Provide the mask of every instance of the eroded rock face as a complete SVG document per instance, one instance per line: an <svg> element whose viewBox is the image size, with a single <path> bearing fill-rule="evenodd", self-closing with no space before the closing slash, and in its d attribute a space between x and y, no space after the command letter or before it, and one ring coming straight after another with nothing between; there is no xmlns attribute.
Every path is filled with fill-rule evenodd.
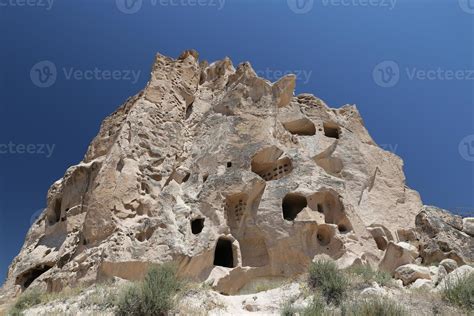
<svg viewBox="0 0 474 316"><path fill-rule="evenodd" d="M232 294L253 280L260 278L288 277L304 272L315 255L326 254L346 267L355 264L377 264L386 251L401 250L404 264L412 262L415 250L396 246L396 242L414 240L415 218L422 206L418 193L406 187L402 159L378 147L369 135L355 106L347 105L339 109L331 109L321 100L309 94L294 96L295 76L287 76L273 84L257 76L249 63L244 63L235 68L228 58L213 63L199 62L197 52L187 51L176 60L157 54L152 70L151 78L144 90L129 100L104 121L81 163L68 169L64 177L53 184L48 193L46 209L28 233L22 250L11 266L2 293L10 296L30 286L37 286L52 291L81 282L93 282L115 276L132 280L141 278L151 264L175 261L180 275L200 280L211 280L219 291ZM435 238L441 234L433 229Z"/></svg>
<svg viewBox="0 0 474 316"><path fill-rule="evenodd" d="M420 255L423 259L424 264L438 263L445 259L452 259L456 261L458 265L474 261L474 238L463 231L463 220L460 216L454 215L444 210L431 206L424 206L421 212L416 217L416 224L419 235L419 241Z"/></svg>

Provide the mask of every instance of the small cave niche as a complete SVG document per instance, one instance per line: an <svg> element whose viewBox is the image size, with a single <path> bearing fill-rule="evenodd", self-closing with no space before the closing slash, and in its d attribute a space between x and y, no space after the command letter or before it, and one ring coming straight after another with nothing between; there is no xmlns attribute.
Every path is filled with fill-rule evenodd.
<svg viewBox="0 0 474 316"><path fill-rule="evenodd" d="M330 244L332 237L332 233L329 227L327 226L321 225L317 227L319 228L318 229L316 237L318 241L318 243L322 246L326 246Z"/></svg>
<svg viewBox="0 0 474 316"><path fill-rule="evenodd" d="M316 128L313 122L307 118L302 118L292 121L283 123L284 128L290 132L292 134L303 136L312 136L316 134Z"/></svg>
<svg viewBox="0 0 474 316"><path fill-rule="evenodd" d="M274 146L263 149L252 157L251 166L251 170L262 178L266 181L271 181L280 179L288 175L292 172L293 168L292 162L289 157L279 158L283 155L283 151Z"/></svg>
<svg viewBox="0 0 474 316"><path fill-rule="evenodd" d="M234 259L232 243L229 239L221 238L219 238L216 245L215 249L214 258L214 263L212 263L216 266L220 266L229 268L233 268L234 266Z"/></svg>
<svg viewBox="0 0 474 316"><path fill-rule="evenodd" d="M230 160L229 162L227 162L226 166L228 167L226 168L231 168L232 167L232 163Z"/></svg>
<svg viewBox="0 0 474 316"><path fill-rule="evenodd" d="M49 224L52 225L60 221L61 220L61 216L62 200L59 198L55 200L53 206L53 212L49 214L48 219Z"/></svg>
<svg viewBox="0 0 474 316"><path fill-rule="evenodd" d="M284 219L289 221L293 221L302 210L308 205L306 197L300 194L296 193L288 193L284 198L282 204L283 217Z"/></svg>
<svg viewBox="0 0 474 316"><path fill-rule="evenodd" d="M185 118L186 120L191 116L193 112L193 108L194 102L191 102L186 108L185 114Z"/></svg>
<svg viewBox="0 0 474 316"><path fill-rule="evenodd" d="M205 218L196 218L192 220L191 221L191 230L194 235L200 234L202 231L204 227Z"/></svg>
<svg viewBox="0 0 474 316"><path fill-rule="evenodd" d="M337 225L340 233L346 233L352 231L352 226L345 212L343 204L340 199L338 193L333 190L329 189L328 191L327 189L313 194L308 197L308 207L312 210L324 214L324 219L326 224L333 224Z"/></svg>
<svg viewBox="0 0 474 316"><path fill-rule="evenodd" d="M228 226L234 228L239 226L247 210L248 195L244 193L238 193L229 196L226 198L225 209L227 218L227 222Z"/></svg>
<svg viewBox="0 0 474 316"><path fill-rule="evenodd" d="M42 265L30 269L24 272L17 276L16 280L16 284L21 286L23 290L24 289L28 288L33 282L35 280L43 274L52 268L52 266L48 265Z"/></svg>
<svg viewBox="0 0 474 316"><path fill-rule="evenodd" d="M120 172L123 170L125 163L124 165L124 160L121 158L117 164L116 169L119 173Z"/></svg>
<svg viewBox="0 0 474 316"><path fill-rule="evenodd" d="M155 230L154 228L150 227L145 230L140 232L136 235L136 239L141 242L143 242L150 239L152 236Z"/></svg>
<svg viewBox="0 0 474 316"><path fill-rule="evenodd" d="M340 129L338 125L334 123L328 122L324 122L326 123L323 123L324 134L326 137L338 139L340 138Z"/></svg>

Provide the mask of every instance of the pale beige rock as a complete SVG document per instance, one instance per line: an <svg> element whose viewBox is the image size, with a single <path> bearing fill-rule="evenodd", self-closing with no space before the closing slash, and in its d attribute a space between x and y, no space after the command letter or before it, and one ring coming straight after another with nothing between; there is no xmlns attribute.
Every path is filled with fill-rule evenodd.
<svg viewBox="0 0 474 316"><path fill-rule="evenodd" d="M448 274L448 273L445 267L440 265L438 268L438 271L436 279L436 284L439 284Z"/></svg>
<svg viewBox="0 0 474 316"><path fill-rule="evenodd" d="M455 270L458 266L456 261L452 259L445 259L441 261L440 264L442 266L446 269L447 273L449 273Z"/></svg>
<svg viewBox="0 0 474 316"><path fill-rule="evenodd" d="M413 263L415 259L415 251L412 246L406 243L396 243L390 242L388 245L383 258L379 264L379 269L389 273L393 273L399 267L403 265Z"/></svg>
<svg viewBox="0 0 474 316"><path fill-rule="evenodd" d="M464 218L463 221L463 232L471 236L474 236L474 218L472 217L468 218Z"/></svg>
<svg viewBox="0 0 474 316"><path fill-rule="evenodd" d="M470 274L474 273L474 268L468 265L464 265L459 267L450 273L445 276L442 281L440 281L437 287L437 288L441 290L445 288L447 287L445 286L454 286L458 281L463 279L470 275Z"/></svg>
<svg viewBox="0 0 474 316"><path fill-rule="evenodd" d="M236 69L228 58L213 63L199 62L197 52L189 50L176 59L157 54L152 68L150 80L142 91L130 98L103 122L99 132L90 145L82 162L68 169L63 178L54 183L48 192L46 209L29 231L21 251L11 265L1 293L4 301L31 286L55 292L70 284L91 283L117 277L133 280L140 279L151 265L172 261L177 265L179 275L198 281L207 281L223 293L234 294L257 278L288 278L303 273L316 255L324 254L344 267L360 264L376 265L384 255L380 267L391 272L399 266L413 261L414 249L394 243L413 239L414 219L422 207L418 193L406 187L402 158L380 148L370 136L356 107L350 104L337 109L328 107L321 99L308 94L293 95L297 77L290 75L272 83L257 76L249 63L242 63Z"/></svg>
<svg viewBox="0 0 474 316"><path fill-rule="evenodd" d="M432 280L424 279L420 279L422 278L415 280L410 286L411 289L425 289L430 290L434 288L434 283Z"/></svg>
<svg viewBox="0 0 474 316"><path fill-rule="evenodd" d="M418 279L424 279L431 280L431 277L429 268L420 266L413 264L407 264L397 268L394 272L394 277L403 281L403 283L405 286L412 283Z"/></svg>

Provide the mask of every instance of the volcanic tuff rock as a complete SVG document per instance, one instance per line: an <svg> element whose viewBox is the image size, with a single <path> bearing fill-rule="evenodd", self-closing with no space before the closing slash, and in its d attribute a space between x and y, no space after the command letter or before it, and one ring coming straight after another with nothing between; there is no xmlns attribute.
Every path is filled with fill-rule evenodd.
<svg viewBox="0 0 474 316"><path fill-rule="evenodd" d="M385 249L398 249L412 258L417 252L401 242L411 241L416 235L415 218L423 206L418 193L406 187L402 159L378 147L369 135L355 106L346 105L338 109L329 108L321 99L309 94L294 95L296 76L289 75L273 83L258 77L248 62L235 68L228 58L213 63L199 62L196 51L186 51L177 60L157 54L152 70L151 78L145 89L130 99L103 122L99 133L90 145L82 162L68 169L64 177L53 184L48 193L46 209L29 231L23 248L11 265L2 293L4 297L15 295L31 285L54 291L83 282L90 283L115 277L132 280L142 278L150 264L174 261L181 276L212 283L217 290L229 294L236 293L258 279L288 277L303 273L316 255L327 255L345 267L355 264L377 265L384 256Z"/></svg>

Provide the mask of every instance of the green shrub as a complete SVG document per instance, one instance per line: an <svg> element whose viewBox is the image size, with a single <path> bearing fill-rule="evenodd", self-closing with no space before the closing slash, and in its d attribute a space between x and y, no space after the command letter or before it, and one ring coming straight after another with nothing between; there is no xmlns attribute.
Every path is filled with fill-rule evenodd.
<svg viewBox="0 0 474 316"><path fill-rule="evenodd" d="M469 310L474 310L474 273L469 274L471 275L449 282L447 281L442 293L443 298L453 304Z"/></svg>
<svg viewBox="0 0 474 316"><path fill-rule="evenodd" d="M326 315L326 307L324 301L318 296L314 296L312 301L309 305L309 306L304 309L300 314L302 316L321 316Z"/></svg>
<svg viewBox="0 0 474 316"><path fill-rule="evenodd" d="M349 272L354 274L360 276L364 282L364 283L369 284L373 282L374 281L378 284L382 286L384 286L390 283L392 279L391 275L390 274L386 272L373 270L370 266L366 265L359 265L350 269Z"/></svg>
<svg viewBox="0 0 474 316"><path fill-rule="evenodd" d="M119 296L117 307L117 315L140 315L153 316L164 315L174 307L174 296L181 286L177 278L175 269L169 265L162 265L162 266L150 269L145 278L144 281L127 287Z"/></svg>
<svg viewBox="0 0 474 316"><path fill-rule="evenodd" d="M22 315L23 311L33 306L40 304L42 301L42 292L36 289L31 289L33 290L28 290L23 293L18 299L8 314L13 316Z"/></svg>
<svg viewBox="0 0 474 316"><path fill-rule="evenodd" d="M408 315L404 308L390 300L386 298L370 298L372 299L367 299L347 305L342 306L341 311L341 316L403 316Z"/></svg>
<svg viewBox="0 0 474 316"><path fill-rule="evenodd" d="M328 304L332 303L339 305L346 294L348 287L348 280L342 271L338 270L334 262L325 260L321 260L314 263L312 263L309 269L309 277L308 282L310 287L313 289L319 290L326 300Z"/></svg>
<svg viewBox="0 0 474 316"><path fill-rule="evenodd" d="M293 307L291 302L288 302L283 305L283 306L280 313L281 316L294 316L298 312L296 308Z"/></svg>

